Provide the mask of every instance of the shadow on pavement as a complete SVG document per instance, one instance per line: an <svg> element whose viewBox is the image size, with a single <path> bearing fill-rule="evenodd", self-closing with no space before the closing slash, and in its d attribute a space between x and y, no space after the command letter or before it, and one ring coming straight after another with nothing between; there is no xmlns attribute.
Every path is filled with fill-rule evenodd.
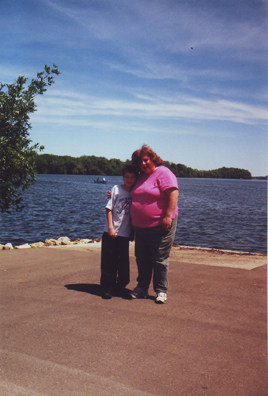
<svg viewBox="0 0 268 396"><path fill-rule="evenodd" d="M69 290L73 290L75 291L88 293L94 295L101 297L102 295L102 289L100 285L96 284L70 284L64 286Z"/></svg>
<svg viewBox="0 0 268 396"><path fill-rule="evenodd" d="M102 297L102 287L98 284L70 284L65 286L68 290L72 290L80 292L88 293L97 296ZM126 293L122 298L124 299L131 300L130 294L131 290L127 289L126 288ZM149 295L147 298L147 299L151 300L155 300L155 298L154 297Z"/></svg>

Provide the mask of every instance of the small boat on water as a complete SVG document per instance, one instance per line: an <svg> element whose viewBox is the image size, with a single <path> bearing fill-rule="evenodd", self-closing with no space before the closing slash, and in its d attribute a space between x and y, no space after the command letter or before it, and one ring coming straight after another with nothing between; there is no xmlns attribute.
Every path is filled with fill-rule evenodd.
<svg viewBox="0 0 268 396"><path fill-rule="evenodd" d="M95 181L94 179L94 183L98 183L105 184L107 183L107 180L105 178L101 178L100 180L99 176Z"/></svg>

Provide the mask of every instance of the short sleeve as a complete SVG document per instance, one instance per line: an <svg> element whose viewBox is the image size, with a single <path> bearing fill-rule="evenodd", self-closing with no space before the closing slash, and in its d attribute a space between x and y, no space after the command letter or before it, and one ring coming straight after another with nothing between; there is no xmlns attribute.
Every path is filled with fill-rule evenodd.
<svg viewBox="0 0 268 396"><path fill-rule="evenodd" d="M159 189L160 187L161 191L164 191L170 188L176 188L178 191L178 184L177 179L173 172L171 171L167 168L163 166L162 169L159 168L160 173L158 177L159 185Z"/></svg>
<svg viewBox="0 0 268 396"><path fill-rule="evenodd" d="M114 186L111 191L111 197L107 203L105 208L111 210L112 210L115 202L117 193L117 189L116 186Z"/></svg>

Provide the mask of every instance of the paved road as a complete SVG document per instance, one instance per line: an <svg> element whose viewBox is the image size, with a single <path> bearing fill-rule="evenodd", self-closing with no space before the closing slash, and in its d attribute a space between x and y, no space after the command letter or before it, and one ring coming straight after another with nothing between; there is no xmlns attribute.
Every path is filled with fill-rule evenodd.
<svg viewBox="0 0 268 396"><path fill-rule="evenodd" d="M118 298L103 301L100 296L99 281L100 252L96 250L80 249L41 248L36 249L5 251L0 252L2 318L1 343L1 373L0 396L92 396L182 396L186 395L193 396L267 396L268 383L267 379L266 290L266 265L251 270L196 264L193 256L190 261L176 256L176 261L171 261L169 298L167 305L156 305L153 299L128 301ZM131 288L135 286L136 270L135 259L131 257Z"/></svg>

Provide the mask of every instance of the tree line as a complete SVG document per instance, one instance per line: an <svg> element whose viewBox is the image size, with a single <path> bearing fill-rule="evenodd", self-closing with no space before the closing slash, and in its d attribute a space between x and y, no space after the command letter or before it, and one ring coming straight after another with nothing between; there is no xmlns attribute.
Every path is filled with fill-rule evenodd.
<svg viewBox="0 0 268 396"><path fill-rule="evenodd" d="M76 157L66 156L61 156L50 154L37 154L35 159L37 174L62 174L85 175L92 175L115 176L121 175L122 168L127 163L131 163L130 160L123 161L114 158L109 160L105 157L87 156ZM249 171L244 169L223 167L218 169L205 171L203 170L198 170L179 163L177 164L168 161L164 161L164 165L170 169L177 177L200 178L215 178L238 179L251 179L252 175Z"/></svg>

